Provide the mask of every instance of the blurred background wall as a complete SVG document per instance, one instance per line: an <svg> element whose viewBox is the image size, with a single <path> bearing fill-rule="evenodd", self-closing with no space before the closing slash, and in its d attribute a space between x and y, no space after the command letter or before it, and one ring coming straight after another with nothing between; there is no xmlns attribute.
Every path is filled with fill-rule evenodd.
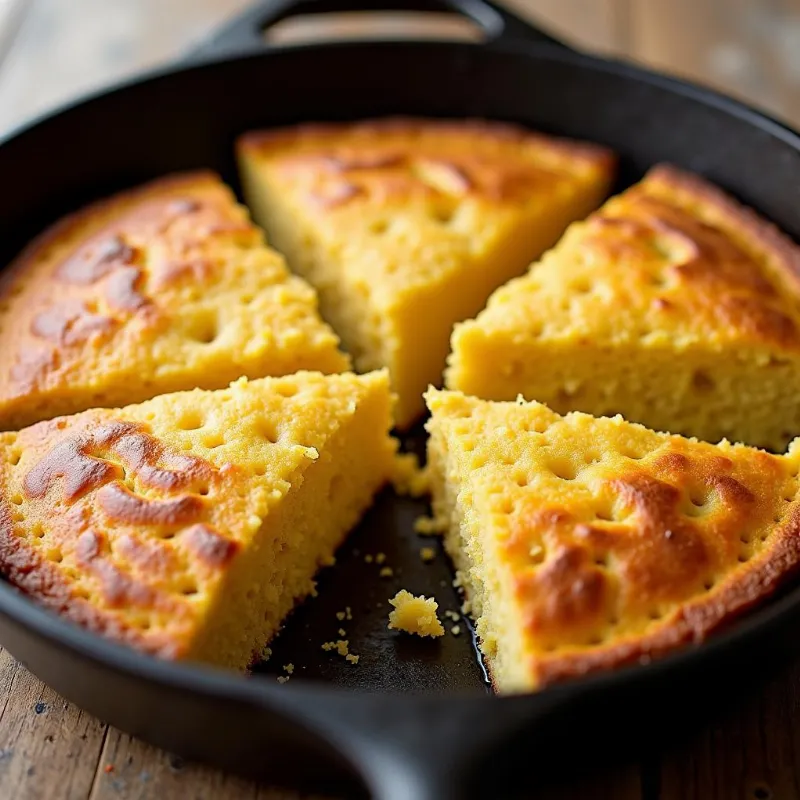
<svg viewBox="0 0 800 800"><path fill-rule="evenodd" d="M800 125L800 0L506 0L519 14L538 20L575 45L588 50L627 57L670 72L693 78L745 99ZM80 93L110 83L141 69L168 62L209 33L219 22L247 5L249 0L16 0L28 4L26 15L5 60L0 63L0 133L27 117ZM315 21L284 28L283 38L330 33L341 35L379 31L396 32L403 22L395 16L378 24L348 18L324 27ZM469 33L469 27L440 19L424 26L431 33ZM422 23L415 21L409 27L419 33Z"/></svg>

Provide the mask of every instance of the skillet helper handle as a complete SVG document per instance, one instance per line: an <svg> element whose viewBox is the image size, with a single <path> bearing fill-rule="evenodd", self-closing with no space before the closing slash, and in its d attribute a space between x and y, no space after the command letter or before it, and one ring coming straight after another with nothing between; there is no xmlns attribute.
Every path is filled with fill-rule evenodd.
<svg viewBox="0 0 800 800"><path fill-rule="evenodd" d="M269 27L285 19L298 15L346 12L408 11L413 12L449 12L463 16L477 25L485 35L487 42L507 43L512 42L543 43L567 48L568 46L536 25L526 21L493 0L370 0L366 3L361 0L261 0L234 18L192 52L192 58L210 59L258 52L268 47L264 34Z"/></svg>

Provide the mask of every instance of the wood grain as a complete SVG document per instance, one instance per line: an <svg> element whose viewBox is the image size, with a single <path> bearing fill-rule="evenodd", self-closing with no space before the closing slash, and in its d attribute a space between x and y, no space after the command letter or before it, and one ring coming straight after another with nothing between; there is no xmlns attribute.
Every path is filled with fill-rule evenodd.
<svg viewBox="0 0 800 800"><path fill-rule="evenodd" d="M796 0L706 0L702 3L695 0L630 0L630 55L652 66L707 84L764 108L795 123L800 123L800 2Z"/></svg>
<svg viewBox="0 0 800 800"><path fill-rule="evenodd" d="M65 701L20 666L4 651L0 651L0 690L3 704L0 716L0 797L29 800L84 799L90 794L107 726Z"/></svg>

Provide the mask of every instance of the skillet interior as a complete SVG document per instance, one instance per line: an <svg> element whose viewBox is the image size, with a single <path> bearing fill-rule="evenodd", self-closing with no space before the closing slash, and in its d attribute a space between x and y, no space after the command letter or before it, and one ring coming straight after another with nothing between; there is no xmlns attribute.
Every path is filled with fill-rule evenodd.
<svg viewBox="0 0 800 800"><path fill-rule="evenodd" d="M0 171L6 191L0 193L0 263L7 263L26 241L59 215L103 194L176 170L211 166L235 184L231 142L242 130L314 119L351 119L401 113L432 116L478 116L519 122L545 131L592 140L611 146L622 156L620 187L632 183L653 163L665 160L705 174L800 239L800 153L795 135L724 99L631 69L544 45L485 47L467 44L403 42L296 47L163 74L80 104L29 128L0 146ZM472 754L502 731L510 732L538 719L539 725L504 753L525 758L525 747L553 738L565 719L584 721L569 737L591 736L596 721L614 710L614 727L643 712L633 698L658 684L658 697L648 691L647 712L674 710L695 696L688 688L698 667L710 672L735 653L742 658L758 654L753 645L796 616L800 603L799 589L694 653L679 655L647 669L628 670L524 699L485 700L481 673L467 636L446 638L430 656L429 642L395 646L384 630L385 600L400 584L419 591L450 577L443 559L424 567L415 552L422 543L407 528L419 508L385 501L344 549L336 573L323 578L321 597L295 615L272 665L301 660L292 650L292 636L306 644L307 674L326 664L318 675L365 689L472 689L473 699L354 696L296 686L279 687L156 663L90 637L30 606L6 586L0 586L0 633L3 643L57 690L112 723L179 752L252 773L284 766L291 776L311 778L315 769L360 762L371 785L381 784L389 744L408 757L406 779L413 779L410 763L424 763L434 778L457 757ZM355 668L319 651L317 643L336 636L335 610L351 604L355 617L347 636L365 661ZM362 562L365 551L387 553L389 564L404 570L398 581L386 582ZM287 715L307 722L337 744L335 749L288 721ZM360 612L351 598L373 594L369 613ZM436 592L448 608L456 607L449 587ZM299 748L316 747L317 761ZM305 636L306 621L315 633Z"/></svg>

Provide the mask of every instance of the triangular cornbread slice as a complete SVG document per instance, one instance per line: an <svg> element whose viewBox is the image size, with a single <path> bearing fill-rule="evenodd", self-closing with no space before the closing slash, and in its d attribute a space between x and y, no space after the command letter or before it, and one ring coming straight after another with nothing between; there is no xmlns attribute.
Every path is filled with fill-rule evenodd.
<svg viewBox="0 0 800 800"><path fill-rule="evenodd" d="M597 671L650 660L676 648L698 642L743 611L770 595L800 562L800 504L797 500L800 447L781 457L741 445L715 445L655 432L619 418L595 418L575 411L563 417L539 403L483 401L454 392L429 391L427 398L431 413L428 451L435 514L477 620L477 631L496 686L501 691L527 690Z"/></svg>
<svg viewBox="0 0 800 800"><path fill-rule="evenodd" d="M454 330L447 387L490 399L513 399L519 394L546 403L559 412L580 410L599 415L619 414L654 428L715 441L724 438L781 451L800 430L800 250L774 227L699 178L665 166L654 168L639 185L612 199L586 221L572 225L559 244L524 276L497 290L477 319L460 325Z"/></svg>
<svg viewBox="0 0 800 800"><path fill-rule="evenodd" d="M387 374L325 376L302 372L289 377L238 381L226 390L175 393L121 409L93 410L36 424L17 433L0 433L0 569L8 579L40 602L89 629L164 658L198 660L244 669L275 632L295 603L314 590L313 576L320 566L331 562L334 551L391 473L395 442L388 434L392 419Z"/></svg>
<svg viewBox="0 0 800 800"><path fill-rule="evenodd" d="M290 266L318 288L322 315L334 326L361 372L387 365L399 401L395 416L399 427L407 427L424 409L422 393L429 383L440 384L453 324L477 313L493 289L517 274L559 237L568 223L596 208L607 192L613 168L611 155L602 148L549 138L513 126L484 122L447 122L413 119L389 119L351 124L305 126L245 135L237 144L245 194L256 221L266 227L271 243L287 256Z"/></svg>
<svg viewBox="0 0 800 800"><path fill-rule="evenodd" d="M165 178L98 203L59 222L33 242L4 274L0 286L0 430L15 429L37 421L98 406L111 407L146 399L161 393L192 388L222 388L243 374L253 378L310 369L332 372L347 370L348 360L337 350L338 339L318 315L315 292L304 281L289 274L281 257L265 246L262 232L252 224L227 187L213 173L197 172Z"/></svg>

